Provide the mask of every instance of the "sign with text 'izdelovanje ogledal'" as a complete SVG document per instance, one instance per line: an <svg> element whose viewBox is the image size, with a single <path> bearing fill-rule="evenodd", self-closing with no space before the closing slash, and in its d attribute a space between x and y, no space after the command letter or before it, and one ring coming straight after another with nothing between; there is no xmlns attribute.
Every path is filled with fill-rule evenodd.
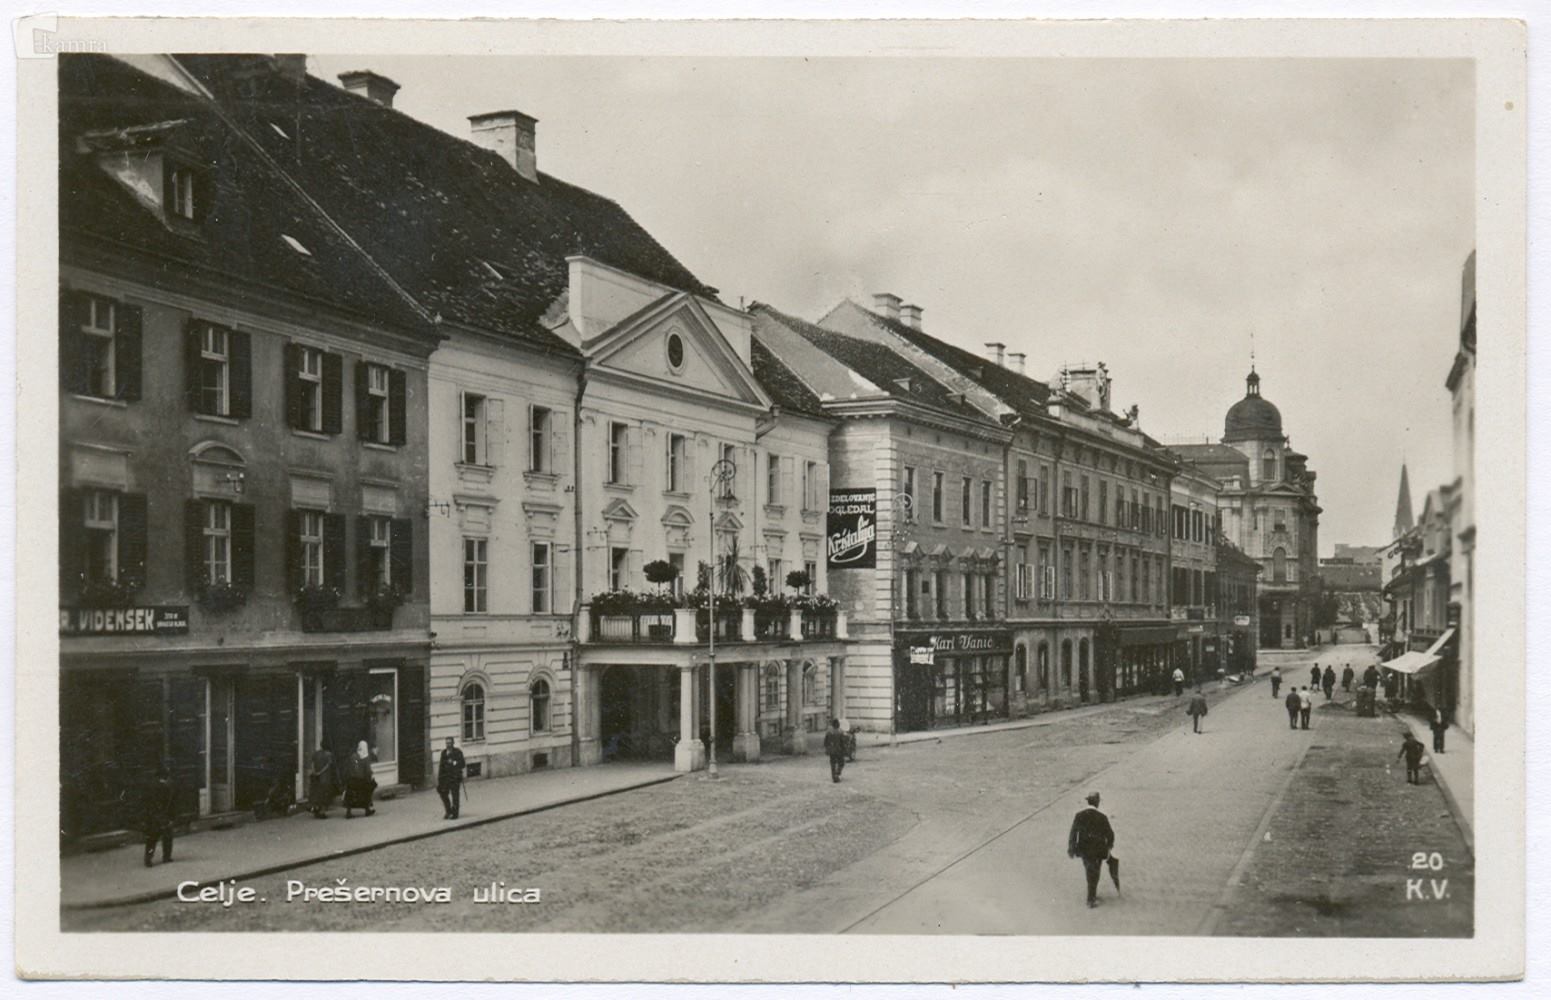
<svg viewBox="0 0 1551 1000"><path fill-rule="evenodd" d="M876 488L845 489L832 487L827 518L827 563L829 571L855 569L873 569L876 561Z"/></svg>

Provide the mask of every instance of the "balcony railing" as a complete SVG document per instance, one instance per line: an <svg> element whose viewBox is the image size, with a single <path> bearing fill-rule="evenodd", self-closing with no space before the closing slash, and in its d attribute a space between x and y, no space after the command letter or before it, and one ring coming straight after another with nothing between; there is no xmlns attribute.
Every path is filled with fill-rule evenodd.
<svg viewBox="0 0 1551 1000"><path fill-rule="evenodd" d="M598 641L659 642L673 642L676 635L675 616L673 610L657 610L611 613L602 613L595 609L589 609L591 620L591 635Z"/></svg>
<svg viewBox="0 0 1551 1000"><path fill-rule="evenodd" d="M743 617L741 608L734 606L726 610L718 608L715 615L715 636L718 641L739 641ZM712 622L710 609L701 609L696 612L696 637L698 641L707 641L711 631Z"/></svg>
<svg viewBox="0 0 1551 1000"><path fill-rule="evenodd" d="M836 634L837 618L837 611L830 611L802 610L801 615L801 635L805 639L834 638Z"/></svg>
<svg viewBox="0 0 1551 1000"><path fill-rule="evenodd" d="M713 628L713 620L709 609L654 609L602 611L585 605L578 619L580 640L585 643L644 643L691 644L708 642ZM845 614L837 609L749 609L735 605L726 608L718 607L714 619L715 638L718 643L844 640L848 637Z"/></svg>

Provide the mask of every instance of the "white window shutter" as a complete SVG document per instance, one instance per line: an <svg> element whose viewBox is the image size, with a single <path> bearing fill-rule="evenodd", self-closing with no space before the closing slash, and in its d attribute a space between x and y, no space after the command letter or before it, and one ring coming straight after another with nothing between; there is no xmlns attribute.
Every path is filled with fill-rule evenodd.
<svg viewBox="0 0 1551 1000"><path fill-rule="evenodd" d="M499 399L486 399L486 423L484 464L490 466L499 466L506 460L505 447L506 436L504 408L504 401Z"/></svg>
<svg viewBox="0 0 1551 1000"><path fill-rule="evenodd" d="M627 483L633 485L641 484L642 477L642 452L641 427L632 425L627 427L626 434L627 456L626 468Z"/></svg>
<svg viewBox="0 0 1551 1000"><path fill-rule="evenodd" d="M570 446L571 430L569 414L552 410L550 418L550 447L551 471L561 475L570 475L574 467Z"/></svg>
<svg viewBox="0 0 1551 1000"><path fill-rule="evenodd" d="M781 497L773 502L789 506L793 503L797 480L796 465L796 458L792 456L780 456L780 481Z"/></svg>
<svg viewBox="0 0 1551 1000"><path fill-rule="evenodd" d="M455 415L455 462L462 463L466 460L464 437L464 419L467 403L467 392L459 390L457 394L457 411Z"/></svg>

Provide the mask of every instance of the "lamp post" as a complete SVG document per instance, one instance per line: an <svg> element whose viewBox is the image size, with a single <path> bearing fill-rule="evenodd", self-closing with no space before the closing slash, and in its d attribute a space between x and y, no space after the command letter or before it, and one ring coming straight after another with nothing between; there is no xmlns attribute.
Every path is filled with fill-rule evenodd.
<svg viewBox="0 0 1551 1000"><path fill-rule="evenodd" d="M717 574L713 571L710 581L708 611L708 699L710 730L707 749L707 771L711 778L719 778L716 755L717 722L716 673L716 655L715 651ZM714 523L717 498L728 496L736 475L736 465L728 459L721 459L712 466L709 476L708 537L710 541L713 570L717 559Z"/></svg>

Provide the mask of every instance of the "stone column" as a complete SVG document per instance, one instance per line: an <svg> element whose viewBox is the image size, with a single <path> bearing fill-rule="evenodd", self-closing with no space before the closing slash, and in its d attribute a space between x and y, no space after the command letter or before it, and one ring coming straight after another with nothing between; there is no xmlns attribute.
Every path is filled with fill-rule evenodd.
<svg viewBox="0 0 1551 1000"><path fill-rule="evenodd" d="M679 667L680 695L680 715L679 738L675 748L675 772L685 773L703 769L706 765L706 754L704 746L698 737L696 683L697 670L689 664Z"/></svg>
<svg viewBox="0 0 1551 1000"><path fill-rule="evenodd" d="M758 681L758 663L737 663L736 668L736 700L737 722L733 745L733 759L745 762L757 761L760 756L760 741L756 728Z"/></svg>
<svg viewBox="0 0 1551 1000"><path fill-rule="evenodd" d="M800 755L808 752L807 735L803 728L802 721L802 661L798 659L789 659L785 662L786 672L786 709L784 727L787 737L785 741L787 753Z"/></svg>
<svg viewBox="0 0 1551 1000"><path fill-rule="evenodd" d="M601 732L601 674L604 667L576 667L576 685L574 715L578 729L578 744L579 764L586 765L600 762L602 758Z"/></svg>

